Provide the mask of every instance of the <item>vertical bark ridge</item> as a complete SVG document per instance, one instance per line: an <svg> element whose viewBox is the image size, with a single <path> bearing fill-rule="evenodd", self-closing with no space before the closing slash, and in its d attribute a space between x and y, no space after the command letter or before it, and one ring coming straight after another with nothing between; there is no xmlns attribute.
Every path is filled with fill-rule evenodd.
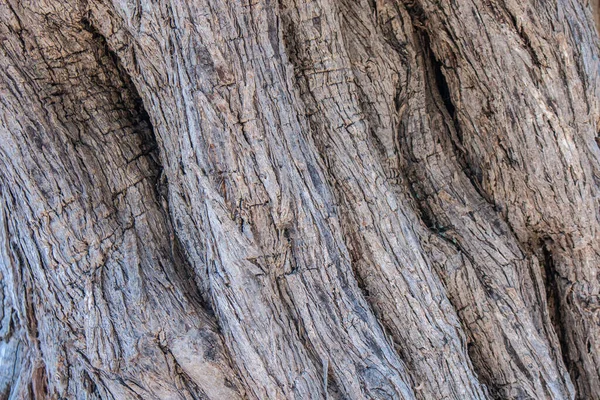
<svg viewBox="0 0 600 400"><path fill-rule="evenodd" d="M600 32L600 1L598 0L591 0L589 3L592 9L592 11L594 18L596 26L597 32Z"/></svg>
<svg viewBox="0 0 600 400"><path fill-rule="evenodd" d="M203 248L205 254L190 255L203 279L225 332L232 353L248 385L258 397L322 397L324 365L328 365L339 389L347 398L413 398L410 379L403 364L362 295L352 272L349 253L341 236L335 202L307 128L305 113L291 83L291 76L279 31L279 16L269 2L254 3L232 2L210 4L215 20L209 20L200 12L207 4L199 3L192 6L176 2L141 13L139 30L127 22L127 29L134 31L130 43L135 47L144 35L150 34L172 54L157 71L175 73L166 77L144 67L153 49L136 47L136 59L140 67L137 82L146 94L146 104L155 104L153 121L164 146L166 171L172 195L172 214L180 235L189 247ZM172 37L172 26L152 26L152 32L145 31L144 24L155 20L160 8L169 16L170 25L184 28ZM120 12L99 7L95 10L98 23ZM125 47L119 39L120 26L113 38L113 48ZM169 88L153 86L160 78L169 82ZM174 110L178 115L166 115L159 110ZM191 208L192 214L180 213L185 206ZM180 157L184 157L185 172L180 167Z"/></svg>
<svg viewBox="0 0 600 400"><path fill-rule="evenodd" d="M403 161L418 202L422 205L429 228L436 236L429 251L438 264L454 305L469 335L470 353L483 381L487 383L495 395L504 398L567 398L573 396L573 387L561 359L557 340L545 306L545 294L537 258L524 252L510 228L480 191L481 187L462 158L463 148L452 117L454 106L442 96L448 95L437 61L428 57L427 38L420 38L417 31L410 59L412 65L404 99L401 103L406 110L400 123L401 148L404 154Z"/></svg>
<svg viewBox="0 0 600 400"><path fill-rule="evenodd" d="M29 279L22 279L18 276L21 271L15 271L17 277L9 267L9 260L7 256L9 248L9 241L5 211L5 207L0 207L0 275L2 286L0 297L2 305L0 325L0 397L8 399L23 399L27 398L36 399L44 397L36 394L40 391L34 390L33 380L34 367L40 364L35 362L39 359L39 348L35 336L28 335L27 310L18 308L25 303L18 300L18 293L24 294L25 290L29 289ZM4 188L0 186L0 192L4 193ZM25 287L18 291L19 287Z"/></svg>
<svg viewBox="0 0 600 400"><path fill-rule="evenodd" d="M301 94L310 118L312 132L336 189L348 245L352 250L356 270L369 294L370 301L392 336L411 370L418 388L415 392L419 398L486 398L472 369L463 341L464 334L442 286L427 260L422 257L416 234L411 226L416 221L406 216L408 207L398 195L404 187L394 187L392 171L394 153L392 109L383 99L393 98L399 73L388 67L401 61L385 54L385 48L380 42L366 3L299 2L281 1L287 52L295 66ZM350 55L368 64L362 68L349 62ZM380 114L365 112L369 101ZM380 145L373 145L372 132ZM356 77L353 67L365 77ZM374 94L370 99L363 91L369 91ZM360 171L370 171L366 176ZM442 375L435 371L447 371Z"/></svg>
<svg viewBox="0 0 600 400"><path fill-rule="evenodd" d="M11 298L13 292L4 266L0 270L0 279L2 283L0 290L0 354L2 354L0 361L0 398L9 398L12 393L20 390L17 386L19 376L23 376L23 380L27 374L21 371L23 367L23 352L26 351L21 324L19 320ZM1 237L3 243L5 242L4 231ZM4 222L3 214L0 222Z"/></svg>
<svg viewBox="0 0 600 400"><path fill-rule="evenodd" d="M190 8L182 3L172 5L165 3L146 10L105 7L101 3L93 12L95 19L134 76L149 107L152 120L163 149L165 170L169 185L170 208L177 231L223 329L229 349L250 392L256 398L294 398L304 393L309 398L321 398L324 394L320 361L314 359L300 337L302 333L282 301L273 272L265 267L271 265L282 269L288 258L287 246L278 247L279 238L284 236L285 221L278 232L266 234L262 242L251 237L252 218L266 218L269 194L270 185L262 185L256 161L245 165L243 156L253 157L256 152L248 142L252 132L243 125L260 122L258 116L244 115L240 101L252 109L254 71L248 71L250 82L237 93L230 95L233 61L226 63L227 48L220 48L217 39L221 33L237 49L244 48L242 38L248 38L250 49L253 45L248 26L243 33L238 33L235 20L222 3L218 15L224 25L214 24L199 12L207 4L198 4ZM172 33L173 24L184 25L188 34L177 36ZM229 97L240 110L238 115L227 113ZM270 155L263 150L257 158L260 163L268 162ZM152 37L151 45L136 43L139 38ZM278 179L272 169L266 178L276 184ZM132 19L122 19L120 14L137 16ZM240 18L251 19L247 10ZM161 54L169 54L170 58L156 57Z"/></svg>
<svg viewBox="0 0 600 400"><path fill-rule="evenodd" d="M527 252L541 254L539 243L546 243L552 258L560 307L557 330L564 332L565 356L579 398L596 398L600 392L599 362L600 346L598 263L600 254L596 238L599 226L598 199L598 168L599 152L594 140L598 130L598 40L590 15L580 1L559 0L547 2L516 2L510 1L443 3L416 1L422 16L421 22L432 39L432 48L437 58L445 60L443 71L447 78L470 164L482 172L482 187L499 209Z"/></svg>
<svg viewBox="0 0 600 400"><path fill-rule="evenodd" d="M242 398L242 393L231 368L214 321L191 292L177 281L177 265L185 262L173 247L173 232L156 196L155 183L159 171L151 131L139 107L139 98L97 34L92 34L76 8L67 3L53 4L8 2L0 5L1 62L0 85L3 95L0 105L0 146L3 182L2 199L3 223L6 230L1 250L3 272L12 276L19 320L26 321L32 369L30 380L33 393L13 395L34 398Z"/></svg>

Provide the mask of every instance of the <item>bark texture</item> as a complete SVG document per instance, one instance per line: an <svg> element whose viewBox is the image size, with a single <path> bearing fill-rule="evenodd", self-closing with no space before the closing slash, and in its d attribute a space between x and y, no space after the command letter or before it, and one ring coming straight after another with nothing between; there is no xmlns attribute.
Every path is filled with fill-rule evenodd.
<svg viewBox="0 0 600 400"><path fill-rule="evenodd" d="M379 0L0 0L0 399L600 399L600 152L599 41L590 4L579 0L491 0L487 1Z"/></svg>

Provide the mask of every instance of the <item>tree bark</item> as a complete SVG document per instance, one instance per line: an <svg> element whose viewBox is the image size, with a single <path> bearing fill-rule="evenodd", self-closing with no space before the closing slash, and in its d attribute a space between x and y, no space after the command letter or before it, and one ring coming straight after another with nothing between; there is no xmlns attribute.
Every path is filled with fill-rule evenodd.
<svg viewBox="0 0 600 400"><path fill-rule="evenodd" d="M52 0L0 0L0 399L555 399L600 399L600 190L600 96L598 35L589 3L576 0L524 1L342 0L174 0L170 1Z"/></svg>

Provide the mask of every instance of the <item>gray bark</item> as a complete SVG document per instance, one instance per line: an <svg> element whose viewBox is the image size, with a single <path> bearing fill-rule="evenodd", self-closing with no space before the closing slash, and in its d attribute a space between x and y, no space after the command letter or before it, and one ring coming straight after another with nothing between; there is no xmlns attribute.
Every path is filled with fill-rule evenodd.
<svg viewBox="0 0 600 400"><path fill-rule="evenodd" d="M16 399L495 399L600 399L600 255L599 42L590 5L578 0L527 1L337 0L222 1L0 0L0 399Z"/></svg>

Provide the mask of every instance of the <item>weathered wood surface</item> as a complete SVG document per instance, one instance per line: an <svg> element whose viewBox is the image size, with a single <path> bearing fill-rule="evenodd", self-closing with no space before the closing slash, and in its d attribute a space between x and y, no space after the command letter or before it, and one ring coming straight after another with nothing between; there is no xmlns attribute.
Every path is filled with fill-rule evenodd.
<svg viewBox="0 0 600 400"><path fill-rule="evenodd" d="M577 0L525 1L339 0L221 1L0 0L0 8L0 398L229 399L600 399L599 152L599 42L589 4Z"/></svg>
<svg viewBox="0 0 600 400"><path fill-rule="evenodd" d="M594 17L596 23L596 27L599 32L600 30L600 1L598 0L591 0L590 3L591 4Z"/></svg>

